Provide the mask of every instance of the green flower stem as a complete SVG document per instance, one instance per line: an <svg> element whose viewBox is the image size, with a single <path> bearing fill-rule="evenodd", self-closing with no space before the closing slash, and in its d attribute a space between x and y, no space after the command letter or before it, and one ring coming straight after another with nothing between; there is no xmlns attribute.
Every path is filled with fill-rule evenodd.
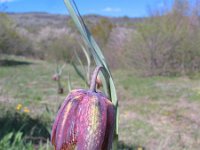
<svg viewBox="0 0 200 150"><path fill-rule="evenodd" d="M105 70L103 66L97 66L94 71L92 77L91 83L90 86L90 90L94 92L96 92L96 80L100 70L104 69Z"/></svg>

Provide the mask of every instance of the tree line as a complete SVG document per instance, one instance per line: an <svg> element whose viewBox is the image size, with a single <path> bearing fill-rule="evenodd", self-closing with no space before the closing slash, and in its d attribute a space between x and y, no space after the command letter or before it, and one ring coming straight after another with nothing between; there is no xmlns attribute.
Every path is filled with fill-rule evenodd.
<svg viewBox="0 0 200 150"><path fill-rule="evenodd" d="M174 0L172 8L168 10L162 11L157 11L150 17L144 21L139 23L135 24L135 31L132 33L130 42L126 44L125 55L128 59L127 63L142 71L143 74L150 75L187 75L199 72L200 70L200 1L196 1L195 5L191 5L188 0Z"/></svg>

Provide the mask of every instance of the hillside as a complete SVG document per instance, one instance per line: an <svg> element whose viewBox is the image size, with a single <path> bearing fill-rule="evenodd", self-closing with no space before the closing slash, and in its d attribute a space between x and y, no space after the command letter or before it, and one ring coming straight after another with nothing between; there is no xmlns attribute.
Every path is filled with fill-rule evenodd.
<svg viewBox="0 0 200 150"><path fill-rule="evenodd" d="M53 15L45 13L12 13L8 15L14 20L14 21L17 25L17 27L24 28L32 32L34 32L38 30L40 30L45 27L48 26L59 28L61 28L66 27L67 21L69 17L68 16L60 15Z"/></svg>
<svg viewBox="0 0 200 150"><path fill-rule="evenodd" d="M69 16L65 15L52 14L44 13L8 13L9 16L13 21L19 34L31 43L31 45L27 46L29 48L23 51L34 57L48 59L53 57L49 55L59 55L61 54L55 54L55 48L58 53L63 53L58 51L65 51L65 53L73 53L68 49L74 49L75 42L74 38L78 38L79 34L77 34L76 30ZM83 16L86 23L100 46L104 51L107 58L112 67L117 65L116 64L120 65L117 58L123 50L125 42L127 41L129 36L132 32L134 23L143 20L142 18L138 18L118 17L119 18L101 16L97 15L86 15L88 16ZM44 49L49 50L48 56L45 55ZM65 60L71 57L71 54L69 54ZM115 50L115 56L111 51ZM60 55L58 59L64 59L60 57L64 55ZM27 43L26 41L22 43ZM80 48L75 49L81 49Z"/></svg>
<svg viewBox="0 0 200 150"><path fill-rule="evenodd" d="M47 25L48 25L61 28L64 27L66 27L66 23L68 19L69 21L69 16L65 15L56 14L40 13L32 12L34 13L9 13L8 15L21 27L25 27L27 28L35 26L36 27L43 27ZM113 22L112 23L122 26L128 24L129 24L140 21L143 19L141 18L137 18L119 17L108 17L96 15L86 15L88 16L84 16L84 18L90 20L90 21L95 22L100 19L105 18L106 18Z"/></svg>
<svg viewBox="0 0 200 150"><path fill-rule="evenodd" d="M84 20L87 26L92 33L99 46L102 48L110 66L118 68L130 66L130 67L141 71L144 76L159 75L189 75L192 73L198 73L200 69L200 61L199 46L200 32L199 28L200 24L199 15L194 13L195 10L191 11L191 15L187 16L184 13L171 10L164 15L160 14L148 18L130 18L126 17L116 18L94 15L84 16ZM20 48L16 43L19 43L19 41L12 42L14 46L10 48L10 51L20 50L19 54L35 56L38 58L53 60L62 60L70 62L74 54L74 49L81 50L80 46L77 42L81 43L80 37L72 21L69 16L43 13L26 13L22 14L9 14L16 24L19 35L22 39ZM9 43L6 48L11 46ZM11 38L14 34L10 34ZM27 45L23 46L25 42ZM78 54L82 55L81 52Z"/></svg>

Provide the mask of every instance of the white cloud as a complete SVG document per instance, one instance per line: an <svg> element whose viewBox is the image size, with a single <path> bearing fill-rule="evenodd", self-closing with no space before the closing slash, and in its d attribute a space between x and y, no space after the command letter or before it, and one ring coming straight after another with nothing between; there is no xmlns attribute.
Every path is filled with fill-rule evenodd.
<svg viewBox="0 0 200 150"><path fill-rule="evenodd" d="M107 7L102 10L105 12L119 12L123 11L119 8L117 8Z"/></svg>
<svg viewBox="0 0 200 150"><path fill-rule="evenodd" d="M9 2L15 1L13 0L0 0L0 3Z"/></svg>

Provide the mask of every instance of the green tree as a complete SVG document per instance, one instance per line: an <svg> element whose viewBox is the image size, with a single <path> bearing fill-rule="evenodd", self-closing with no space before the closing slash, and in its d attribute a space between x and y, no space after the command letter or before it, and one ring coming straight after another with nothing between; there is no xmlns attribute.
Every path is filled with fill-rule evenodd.
<svg viewBox="0 0 200 150"><path fill-rule="evenodd" d="M149 75L167 75L188 74L195 71L200 70L198 66L199 64L199 48L199 24L198 25L199 20L195 18L195 25L193 17L191 15L192 9L189 5L188 0L175 0L173 6L171 10L161 15L154 16L142 22L137 23L135 32L132 36L132 41L127 45L129 46L125 52L130 64L134 63L134 67L141 68Z"/></svg>
<svg viewBox="0 0 200 150"><path fill-rule="evenodd" d="M109 20L105 18L103 18L98 21L98 22L91 26L91 31L97 41L99 45L103 47L104 46L106 45L109 38L111 32L114 27L114 24Z"/></svg>
<svg viewBox="0 0 200 150"><path fill-rule="evenodd" d="M94 37L99 45L101 46L99 47L105 47L105 45L106 45L109 38L110 34L112 30L115 26L110 20L106 18L100 18L99 20L97 16L86 16L84 20L86 20L86 22L87 26L94 36ZM74 25L74 24L70 18L67 23L69 27L70 27L73 32L77 32L77 30ZM92 17L93 19L89 18Z"/></svg>
<svg viewBox="0 0 200 150"><path fill-rule="evenodd" d="M12 21L6 14L2 13L0 13L0 38L0 54L14 54L19 55L30 54L30 50L32 49L32 46L30 42L26 37L22 36L19 34L15 25Z"/></svg>

